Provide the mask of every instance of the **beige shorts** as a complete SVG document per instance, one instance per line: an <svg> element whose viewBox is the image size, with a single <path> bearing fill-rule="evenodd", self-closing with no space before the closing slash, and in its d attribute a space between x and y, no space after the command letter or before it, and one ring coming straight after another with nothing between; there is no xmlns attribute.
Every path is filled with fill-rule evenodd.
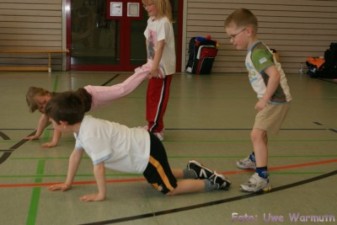
<svg viewBox="0 0 337 225"><path fill-rule="evenodd" d="M278 133L290 107L290 103L286 103L282 104L269 104L261 111L256 114L255 120L254 124L253 129L259 129L267 131L268 134L276 134Z"/></svg>

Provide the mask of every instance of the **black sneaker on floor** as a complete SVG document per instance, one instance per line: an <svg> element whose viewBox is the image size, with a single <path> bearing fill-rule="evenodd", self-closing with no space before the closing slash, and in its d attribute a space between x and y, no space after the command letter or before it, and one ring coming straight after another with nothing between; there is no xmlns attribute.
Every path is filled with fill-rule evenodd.
<svg viewBox="0 0 337 225"><path fill-rule="evenodd" d="M192 170L196 173L198 179L209 179L214 173L214 171L204 166L200 163L194 160L190 160L187 165L187 169Z"/></svg>
<svg viewBox="0 0 337 225"><path fill-rule="evenodd" d="M208 179L210 180L212 184L216 184L217 185L217 189L220 190L228 190L231 184L231 182L224 176L220 174L217 174L215 171L214 174Z"/></svg>

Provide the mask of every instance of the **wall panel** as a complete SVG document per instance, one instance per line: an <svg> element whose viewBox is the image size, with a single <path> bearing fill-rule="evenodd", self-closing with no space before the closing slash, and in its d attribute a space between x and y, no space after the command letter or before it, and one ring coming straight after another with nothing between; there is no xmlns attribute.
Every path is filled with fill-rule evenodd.
<svg viewBox="0 0 337 225"><path fill-rule="evenodd" d="M62 0L0 0L0 50L29 50L33 49L37 50L42 49L55 50L66 49L62 44L63 33L62 30ZM22 65L39 65L46 64L47 58L34 55L24 54L20 55L8 54L0 54L0 66L4 65L8 66L21 64ZM53 64L52 66L53 70L61 70L63 67L62 55L54 55L52 60Z"/></svg>
<svg viewBox="0 0 337 225"><path fill-rule="evenodd" d="M277 49L281 57L281 61L285 71L288 73L298 73L301 63L305 62L307 56L322 56L324 52L329 46L331 42L337 42L337 0L287 0L283 1L269 0L211 0L207 1L201 0L186 0L187 5L185 46L187 55L188 43L191 37L198 36L205 36L209 34L220 43L220 49L213 68L213 72L225 73L240 72L245 72L244 59L246 52L234 50L225 34L223 25L226 17L233 11L238 8L248 8L257 16L259 23L259 39L263 41L272 48Z"/></svg>

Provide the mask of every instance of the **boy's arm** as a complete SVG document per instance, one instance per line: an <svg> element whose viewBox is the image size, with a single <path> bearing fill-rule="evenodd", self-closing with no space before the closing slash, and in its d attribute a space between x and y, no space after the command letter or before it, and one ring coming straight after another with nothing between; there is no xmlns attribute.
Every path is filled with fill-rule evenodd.
<svg viewBox="0 0 337 225"><path fill-rule="evenodd" d="M58 130L54 129L53 134L53 136L51 142L49 142L42 144L42 147L46 148L50 148L56 146L58 143L61 137L62 133Z"/></svg>
<svg viewBox="0 0 337 225"><path fill-rule="evenodd" d="M75 148L71 154L69 160L67 175L66 181L64 183L52 185L48 189L52 191L58 191L56 190L66 191L70 189L79 166L83 154L83 150L79 150Z"/></svg>
<svg viewBox="0 0 337 225"><path fill-rule="evenodd" d="M105 171L104 162L101 162L101 163L94 165L94 173L98 189L98 193L91 194L85 195L80 198L81 201L89 202L92 201L100 201L105 200L106 194L106 188Z"/></svg>
<svg viewBox="0 0 337 225"><path fill-rule="evenodd" d="M160 40L162 41L158 41L156 45L156 49L153 61L153 65L151 70L150 72L150 76L153 77L158 77L160 75L159 71L159 67L165 45L165 40Z"/></svg>
<svg viewBox="0 0 337 225"><path fill-rule="evenodd" d="M268 83L266 89L266 91L263 97L260 99L259 100L255 106L255 108L256 110L261 111L268 103L272 96L275 92L280 82L280 74L276 68L275 65L272 65L265 70L265 72L269 77Z"/></svg>

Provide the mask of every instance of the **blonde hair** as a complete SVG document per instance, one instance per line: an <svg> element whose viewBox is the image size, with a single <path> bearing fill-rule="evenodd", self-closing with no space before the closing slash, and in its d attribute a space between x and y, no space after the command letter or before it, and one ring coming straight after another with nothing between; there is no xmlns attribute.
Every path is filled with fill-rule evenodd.
<svg viewBox="0 0 337 225"><path fill-rule="evenodd" d="M171 23L173 23L174 22L172 14L172 7L170 1L171 0L143 0L142 2L145 4L154 4L158 11L158 18L167 17Z"/></svg>
<svg viewBox="0 0 337 225"><path fill-rule="evenodd" d="M241 8L236 10L229 15L225 21L225 25L224 23L225 28L231 25L232 24L236 25L238 27L245 27L250 26L252 27L254 32L257 33L258 26L258 22L256 17L250 10L243 8Z"/></svg>
<svg viewBox="0 0 337 225"><path fill-rule="evenodd" d="M52 95L52 93L45 89L37 87L30 87L27 92L26 95L26 101L28 106L30 110L30 112L33 112L37 110L38 108L38 106L35 100L35 96L41 96Z"/></svg>

